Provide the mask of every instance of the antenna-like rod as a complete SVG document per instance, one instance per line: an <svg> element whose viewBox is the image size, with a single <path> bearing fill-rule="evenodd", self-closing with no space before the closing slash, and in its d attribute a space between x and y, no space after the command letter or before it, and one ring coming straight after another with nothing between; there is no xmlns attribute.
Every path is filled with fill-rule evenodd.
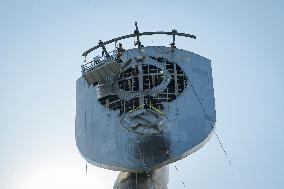
<svg viewBox="0 0 284 189"><path fill-rule="evenodd" d="M137 22L135 22L135 25L136 29L134 30L134 34L135 34L137 38L137 43L136 41L135 46L138 45L139 50L142 46L141 43L141 42L139 38L139 32Z"/></svg>
<svg viewBox="0 0 284 189"><path fill-rule="evenodd" d="M173 40L172 44L174 47L175 43L175 38L176 40L175 36L177 32L177 30L175 29L172 30L173 36Z"/></svg>

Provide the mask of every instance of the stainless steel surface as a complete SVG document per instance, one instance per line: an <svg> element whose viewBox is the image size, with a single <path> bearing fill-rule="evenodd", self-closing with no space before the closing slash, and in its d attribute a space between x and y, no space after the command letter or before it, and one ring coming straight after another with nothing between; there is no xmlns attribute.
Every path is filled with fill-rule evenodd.
<svg viewBox="0 0 284 189"><path fill-rule="evenodd" d="M169 170L168 166L165 166L161 168L156 170L149 173L141 173L121 172L119 175L114 185L113 189L165 189L169 188L167 187L169 180Z"/></svg>
<svg viewBox="0 0 284 189"><path fill-rule="evenodd" d="M139 90L123 90L117 85L117 80L107 81L96 86L89 86L82 77L77 80L76 115L76 143L79 150L83 157L90 163L100 167L116 170L134 172L152 171L170 163L183 158L199 149L209 140L215 125L215 102L210 60L191 52L179 49L174 49L166 47L147 47L140 49L130 49L124 52L122 58L121 71L136 67L138 71L137 77L139 82ZM153 66L162 73L163 80L152 88L147 90L143 90L143 65L149 65ZM175 89L173 93L177 98L161 102L163 109L155 107L145 108L151 104L143 104L147 96L153 98L158 98L161 93L169 88L169 81L173 79L175 83ZM161 58L173 63L174 69L179 66L187 78L187 84L184 90L180 93L178 87L181 83L177 82L177 74L169 74L169 71L164 62L155 61L150 57ZM110 106L109 101L105 101L103 106L98 100L109 96L116 96L115 100L124 104L124 108L126 107L125 103L136 98L138 98L139 108L131 110L122 109L110 110ZM146 58L142 61L136 58L142 56ZM199 104L202 103L204 110Z"/></svg>

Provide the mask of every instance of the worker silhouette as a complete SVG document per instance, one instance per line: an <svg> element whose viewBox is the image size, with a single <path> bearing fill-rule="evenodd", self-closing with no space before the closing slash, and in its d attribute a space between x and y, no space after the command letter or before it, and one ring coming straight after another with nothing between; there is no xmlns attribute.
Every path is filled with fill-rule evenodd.
<svg viewBox="0 0 284 189"><path fill-rule="evenodd" d="M116 58L119 63L123 62L121 58L123 54L124 51L125 53L125 50L122 45L122 43L119 43L119 44L116 50L117 50L117 57Z"/></svg>
<svg viewBox="0 0 284 189"><path fill-rule="evenodd" d="M122 43L119 43L119 46L117 48L118 56L121 57L123 52L125 51L125 50L122 45Z"/></svg>

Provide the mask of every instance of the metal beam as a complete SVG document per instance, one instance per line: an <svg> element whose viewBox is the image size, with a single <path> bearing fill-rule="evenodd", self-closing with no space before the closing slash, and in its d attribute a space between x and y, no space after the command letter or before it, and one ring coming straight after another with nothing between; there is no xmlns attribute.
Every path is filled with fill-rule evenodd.
<svg viewBox="0 0 284 189"><path fill-rule="evenodd" d="M187 37L191 38L196 39L196 36L191 34L181 33L171 31L173 32L156 31L158 32L145 32L141 33L133 34L126 35L112 39L97 45L91 48L83 53L82 56L86 57L88 54L95 50L99 48L103 45L106 45L120 40L129 38L141 36L148 35L167 35L180 36Z"/></svg>

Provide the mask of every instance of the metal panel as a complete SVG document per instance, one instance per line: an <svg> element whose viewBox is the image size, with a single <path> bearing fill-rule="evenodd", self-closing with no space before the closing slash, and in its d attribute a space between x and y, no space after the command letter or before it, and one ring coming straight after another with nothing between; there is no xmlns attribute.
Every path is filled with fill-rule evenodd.
<svg viewBox="0 0 284 189"><path fill-rule="evenodd" d="M132 112L139 111L140 117L146 115L146 123L149 116L155 116L149 112L157 113L154 108L146 110L142 109L132 110L126 113L122 113L118 110L110 110L107 104L104 107L98 100L103 96L101 91L107 91L108 95L112 94L124 103L136 97L145 99L145 94L155 98L166 88L170 86L169 82L164 81L158 86L146 91L141 91L141 85L139 85L139 92L135 92L123 91L116 88L117 80L101 88L103 86L89 87L84 78L77 79L76 122L76 141L78 149L84 158L90 163L100 167L114 170L136 172L151 171L183 158L201 148L209 139L214 128L216 116L215 113L215 104L210 60L188 51L163 47L144 47L141 52L137 49L131 49L124 52L122 59L124 62L130 59L134 60L127 67L121 69L125 70L130 67L138 66L140 70L137 75L141 74L141 64L154 65L162 70L165 65L158 61L152 61L150 57L162 58L175 63L174 70L178 65L186 75L188 79L186 88L173 100L161 102L163 106L162 115L157 119L148 119L155 123L155 126L159 128L158 132L153 132L144 127L140 127L140 131L133 129L126 129L123 124L123 119L128 116L130 120L134 117ZM142 63L135 61L135 57L142 55L146 57ZM166 76L168 70L163 70ZM178 80L174 77L174 82ZM147 113L142 115L143 111ZM153 128L150 123L151 130Z"/></svg>

